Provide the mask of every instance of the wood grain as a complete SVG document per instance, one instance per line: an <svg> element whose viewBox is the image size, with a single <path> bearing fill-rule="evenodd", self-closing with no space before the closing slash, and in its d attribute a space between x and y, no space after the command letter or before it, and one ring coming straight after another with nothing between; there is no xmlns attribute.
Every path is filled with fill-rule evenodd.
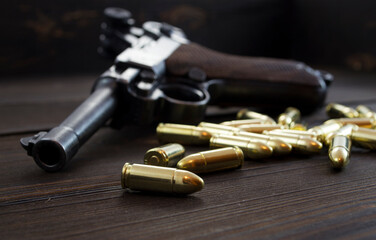
<svg viewBox="0 0 376 240"><path fill-rule="evenodd" d="M77 91L78 98L74 97L55 101L39 101L30 97L28 101L14 103L2 101L2 105L9 115L6 125L13 129L0 137L0 232L3 239L213 239L339 239L373 239L376 235L376 152L353 147L350 165L342 172L331 171L326 151L310 156L293 155L280 158L272 158L256 161L246 161L242 169L202 175L206 187L201 191L186 197L180 197L158 194L124 191L120 185L120 170L125 162L142 163L144 153L149 149L158 145L153 126L146 128L129 126L120 131L104 127L86 143L75 157L75 161L64 171L51 174L41 170L19 145L19 139L29 134L21 132L47 127L58 122L63 114L54 109L57 102L66 106L64 112L74 107L79 99L87 94L87 89L82 89L82 95ZM327 119L322 109L314 115L303 118L308 124L317 124ZM359 97L359 102L353 94L348 102L353 106L363 101L376 110L376 99ZM50 108L50 117L43 122L33 115L43 105ZM351 82L346 86L345 82L337 92L341 94L353 92L358 86ZM21 129L22 115L11 110L12 105L23 111L26 125ZM205 147L187 147L187 154L206 149ZM364 80L364 84L372 87L374 83ZM67 91L63 83L58 92ZM337 82L341 81L341 71L337 75ZM332 94L336 94L336 85L333 85ZM29 113L22 109L27 107L31 109ZM361 81L362 74L357 76Z"/></svg>

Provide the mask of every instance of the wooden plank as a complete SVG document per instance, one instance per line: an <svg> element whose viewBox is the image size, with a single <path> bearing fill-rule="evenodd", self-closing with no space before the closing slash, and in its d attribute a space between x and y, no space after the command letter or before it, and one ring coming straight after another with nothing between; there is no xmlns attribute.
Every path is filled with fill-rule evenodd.
<svg viewBox="0 0 376 240"><path fill-rule="evenodd" d="M155 135L155 126L143 127L129 126L120 131L107 128L103 128L81 148L71 165L66 170L56 173L46 173L37 166L21 147L18 140L29 134L12 134L12 131L32 131L42 126L49 126L59 121L64 112L59 115L55 110L58 105L67 112L78 103L73 95L65 101L63 97L55 101L39 100L30 95L29 101L12 103L21 111L17 116L16 109L12 110L10 101L3 101L2 106L8 106L6 111L12 113L6 125L14 129L7 135L0 136L0 231L3 239L39 239L43 238L86 239L144 239L157 238L174 239L187 238L222 239L321 238L373 238L376 233L376 174L376 152L353 147L350 165L345 170L339 172L331 170L326 150L319 154L310 156L292 155L256 161L246 161L242 169L202 175L206 187L201 191L186 197L181 197L159 194L131 192L120 188L120 171L125 162L142 163L145 151L159 145ZM43 120L31 117L28 126L23 129L13 122L21 121L25 117L21 113L32 114L41 106L46 106L45 113L52 113ZM323 108L315 114L303 119L309 124L318 124L327 119ZM353 97L349 102L352 107L363 102L376 109L376 101L360 94L359 98ZM187 154L207 149L206 147L198 147L186 146ZM350 83L343 86L342 91L347 94L353 92ZM225 115L221 117L230 119L232 115ZM208 120L220 121L219 117ZM348 101L344 97L339 102ZM30 106L30 112L25 111Z"/></svg>

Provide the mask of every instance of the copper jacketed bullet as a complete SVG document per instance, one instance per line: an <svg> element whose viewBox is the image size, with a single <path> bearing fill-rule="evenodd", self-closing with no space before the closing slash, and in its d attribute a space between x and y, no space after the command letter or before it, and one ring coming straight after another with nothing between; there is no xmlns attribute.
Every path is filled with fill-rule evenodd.
<svg viewBox="0 0 376 240"><path fill-rule="evenodd" d="M359 113L354 109L340 104L335 103L331 103L327 105L326 110L328 116L332 118L354 118L359 117Z"/></svg>
<svg viewBox="0 0 376 240"><path fill-rule="evenodd" d="M240 168L243 164L244 160L244 156L242 150L238 147L227 147L225 148L221 148L197 153L187 156L178 162L177 168L187 170L196 173L205 173L223 170L230 169Z"/></svg>
<svg viewBox="0 0 376 240"><path fill-rule="evenodd" d="M294 125L295 123L296 122L300 120L301 115L300 111L296 108L292 107L288 107L285 111L285 112L279 115L278 120L278 124L283 125L290 127Z"/></svg>
<svg viewBox="0 0 376 240"><path fill-rule="evenodd" d="M243 151L244 155L251 159L264 158L271 156L273 152L273 149L269 146L258 141L254 140L250 140L249 138L236 136L224 135L216 135L211 138L210 143L210 147L214 148L227 147L237 146Z"/></svg>
<svg viewBox="0 0 376 240"><path fill-rule="evenodd" d="M184 147L182 145L175 143L171 144L169 144L148 150L145 155L144 158L144 163L148 165L162 166L167 167L175 167L178 162L179 161L184 157L185 151Z"/></svg>
<svg viewBox="0 0 376 240"><path fill-rule="evenodd" d="M269 132L265 131L264 134L278 138L288 143L297 151L301 153L315 153L319 152L322 148L322 143L314 139L307 137L283 133L279 133L271 131Z"/></svg>
<svg viewBox="0 0 376 240"><path fill-rule="evenodd" d="M247 109L243 109L239 111L237 115L237 119L261 119L265 121L265 123L274 124L276 124L276 122L270 117L266 115L258 113L259 112L250 111Z"/></svg>
<svg viewBox="0 0 376 240"><path fill-rule="evenodd" d="M143 191L161 192L165 193L186 194L190 194L201 190L204 185L204 181L200 177L195 174L188 171L172 168L148 165L134 164L125 163L125 164L122 170L121 179L121 184L123 188L127 188L132 190Z"/></svg>
<svg viewBox="0 0 376 240"><path fill-rule="evenodd" d="M351 134L351 139L354 145L369 149L375 150L376 148L376 130L372 129L364 128L356 126L354 126L354 127Z"/></svg>
<svg viewBox="0 0 376 240"><path fill-rule="evenodd" d="M312 132L316 134L317 136L317 140L321 141L319 142L324 142L325 140L326 135L327 135L340 129L340 128L344 125L340 123L335 121L333 122L328 124L324 124L317 126L314 127L310 129L307 130L310 132Z"/></svg>
<svg viewBox="0 0 376 240"><path fill-rule="evenodd" d="M335 135L332 140L328 151L330 160L333 167L336 168L343 168L349 163L350 159L351 139L347 136L339 135Z"/></svg>
<svg viewBox="0 0 376 240"><path fill-rule="evenodd" d="M164 143L178 143L186 145L208 145L211 137L211 134L203 129L195 126L178 124L160 123L157 128L157 136L159 140Z"/></svg>
<svg viewBox="0 0 376 240"><path fill-rule="evenodd" d="M359 105L359 107L358 105L356 109L359 113L360 118L361 117L370 118L376 120L376 113L366 106L364 105Z"/></svg>
<svg viewBox="0 0 376 240"><path fill-rule="evenodd" d="M331 119L324 122L324 124L328 124L336 122L340 123L343 125L352 124L356 125L360 127L368 128L372 128L374 126L375 122L375 120L371 118L334 118L336 119Z"/></svg>

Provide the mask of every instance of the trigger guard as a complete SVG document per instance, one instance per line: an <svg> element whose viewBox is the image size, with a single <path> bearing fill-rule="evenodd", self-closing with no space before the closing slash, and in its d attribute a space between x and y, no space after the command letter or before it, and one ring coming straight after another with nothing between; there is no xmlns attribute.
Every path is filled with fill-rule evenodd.
<svg viewBox="0 0 376 240"><path fill-rule="evenodd" d="M210 99L210 95L206 89L192 86L184 84L170 84L166 85L160 86L162 93L161 100L161 104L159 114L160 115L159 120L163 122L178 123L193 124L198 123L203 120L206 111L206 107Z"/></svg>

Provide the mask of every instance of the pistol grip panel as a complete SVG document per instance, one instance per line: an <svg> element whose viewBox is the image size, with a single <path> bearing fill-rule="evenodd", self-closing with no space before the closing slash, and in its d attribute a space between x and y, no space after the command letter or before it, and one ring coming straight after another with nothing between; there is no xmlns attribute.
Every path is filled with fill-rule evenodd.
<svg viewBox="0 0 376 240"><path fill-rule="evenodd" d="M316 108L324 102L326 91L326 85L319 72L312 69L303 63L290 60L282 60L269 58L236 56L215 51L193 43L181 45L166 61L167 73L174 76L186 76L190 70L195 67L204 70L208 80L213 79L223 79L223 86L216 86L213 98L221 104L226 100L230 104L240 104L242 100L244 105L250 105L266 103L267 106L274 102L277 105L281 103L284 107L288 105L303 106L309 108ZM235 94L239 96L230 96L230 94Z"/></svg>

